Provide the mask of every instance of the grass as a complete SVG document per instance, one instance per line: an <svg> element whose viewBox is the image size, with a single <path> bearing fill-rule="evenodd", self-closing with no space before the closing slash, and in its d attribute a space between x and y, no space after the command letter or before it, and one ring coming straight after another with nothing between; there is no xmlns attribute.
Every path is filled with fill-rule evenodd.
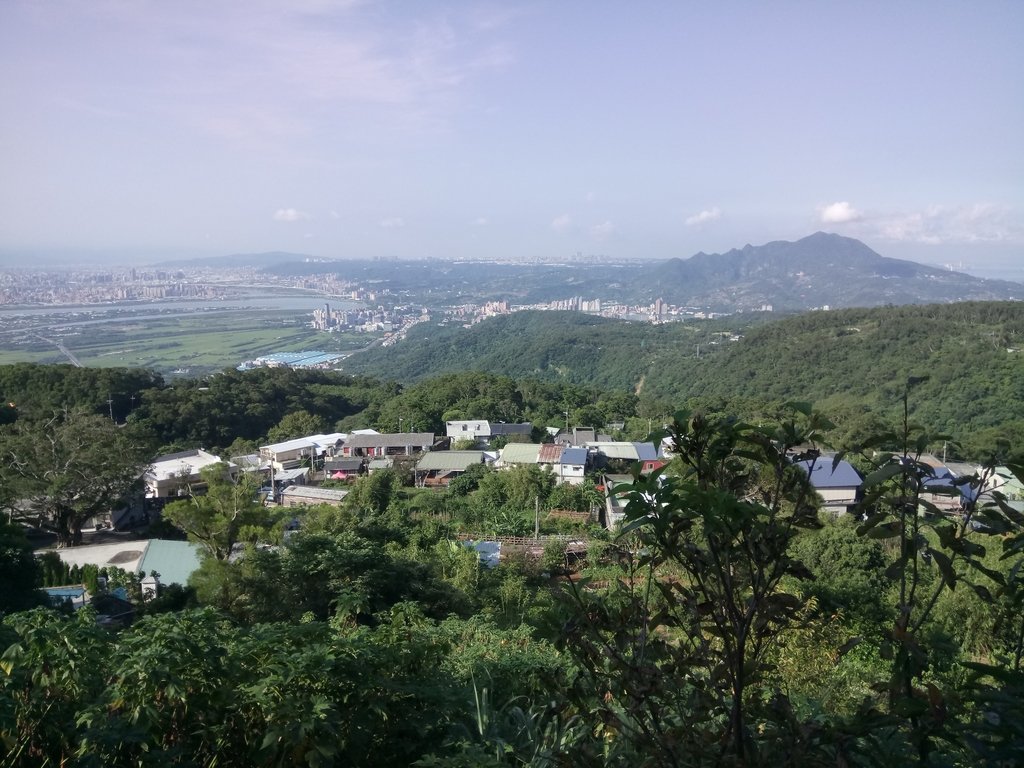
<svg viewBox="0 0 1024 768"><path fill-rule="evenodd" d="M329 334L311 329L293 312L268 313L240 311L136 320L101 322L69 327L60 334L48 332L46 337L61 340L70 352L86 367L143 367L166 373L185 368L194 373L223 369L266 354L316 349L328 352L350 352L368 345L375 337L369 334ZM20 362L59 363L69 361L54 345L36 337L22 335L19 339L5 337L0 340L0 365Z"/></svg>

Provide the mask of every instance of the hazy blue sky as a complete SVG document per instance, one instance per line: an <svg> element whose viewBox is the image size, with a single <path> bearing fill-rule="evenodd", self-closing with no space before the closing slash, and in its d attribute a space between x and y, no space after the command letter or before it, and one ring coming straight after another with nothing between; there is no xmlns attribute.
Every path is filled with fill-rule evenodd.
<svg viewBox="0 0 1024 768"><path fill-rule="evenodd" d="M334 2L330 0L253 1L2 0L0 9L0 250L82 249L126 256L178 252L224 253L283 249L332 257L549 257L576 253L665 258L803 236L820 229L859 237L884 255L972 264L1024 255L1024 2L599 2Z"/></svg>

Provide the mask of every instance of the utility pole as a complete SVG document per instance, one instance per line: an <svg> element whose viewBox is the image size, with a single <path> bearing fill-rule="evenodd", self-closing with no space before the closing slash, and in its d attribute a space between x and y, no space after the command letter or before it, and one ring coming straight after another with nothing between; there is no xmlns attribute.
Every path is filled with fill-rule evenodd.
<svg viewBox="0 0 1024 768"><path fill-rule="evenodd" d="M539 496L535 496L535 540L539 541Z"/></svg>
<svg viewBox="0 0 1024 768"><path fill-rule="evenodd" d="M112 407L113 400L111 395L108 395L108 399L107 401L109 409L110 418L113 423L114 417Z"/></svg>

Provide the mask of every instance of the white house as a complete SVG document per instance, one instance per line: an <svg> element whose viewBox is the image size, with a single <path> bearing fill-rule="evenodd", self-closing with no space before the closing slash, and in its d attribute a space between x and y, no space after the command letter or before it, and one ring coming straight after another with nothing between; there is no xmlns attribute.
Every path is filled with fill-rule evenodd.
<svg viewBox="0 0 1024 768"><path fill-rule="evenodd" d="M275 471L293 469L308 461L312 463L319 458L332 457L338 453L348 435L344 433L330 433L313 435L260 447L260 456L273 464Z"/></svg>
<svg viewBox="0 0 1024 768"><path fill-rule="evenodd" d="M147 499L163 499L176 497L187 492L187 486L197 487L201 480L201 471L208 467L222 462L221 458L202 449L195 449L188 451L163 455L155 458L142 477L145 487L145 495ZM237 466L230 462L225 462L232 476L237 470Z"/></svg>
<svg viewBox="0 0 1024 768"><path fill-rule="evenodd" d="M345 457L380 457L400 455L411 455L428 451L433 445L435 437L433 433L397 433L393 434L354 434L341 446L341 454Z"/></svg>
<svg viewBox="0 0 1024 768"><path fill-rule="evenodd" d="M554 465L559 483L567 483L578 485L584 482L589 452L584 448L567 447L563 450L558 460Z"/></svg>
<svg viewBox="0 0 1024 768"><path fill-rule="evenodd" d="M453 440L470 440L486 442L496 437L505 437L520 436L529 440L533 427L531 423L515 423L493 422L486 420L478 419L474 420L455 420L446 422L446 436Z"/></svg>
<svg viewBox="0 0 1024 768"><path fill-rule="evenodd" d="M833 469L833 457L823 456L813 462L809 460L796 462L808 475L812 486L822 501L822 508L836 515L845 514L856 504L862 482L861 476L849 462L839 461Z"/></svg>

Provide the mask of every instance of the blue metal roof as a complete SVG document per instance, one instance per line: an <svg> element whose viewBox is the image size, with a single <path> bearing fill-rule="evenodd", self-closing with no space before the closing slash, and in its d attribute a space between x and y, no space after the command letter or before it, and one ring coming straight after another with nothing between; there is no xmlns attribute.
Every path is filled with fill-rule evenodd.
<svg viewBox="0 0 1024 768"><path fill-rule="evenodd" d="M942 493L947 489L955 489L959 491L961 497L965 500L969 502L976 500L980 493L978 488L972 488L969 483L958 484L952 474L944 467L936 468L936 477L926 479L923 483L923 488L928 491Z"/></svg>
<svg viewBox="0 0 1024 768"><path fill-rule="evenodd" d="M564 465L566 464L575 465L585 465L587 461L588 452L586 448L582 448L568 447L563 450L559 462Z"/></svg>
<svg viewBox="0 0 1024 768"><path fill-rule="evenodd" d="M654 446L654 445L648 442L635 442L634 445L637 451L639 461L650 461L658 459L657 451Z"/></svg>
<svg viewBox="0 0 1024 768"><path fill-rule="evenodd" d="M860 486L862 479L856 469L846 461L840 461L833 470L833 461L831 457L820 457L814 463L813 470L810 470L812 462L808 460L795 462L806 472L810 471L810 482L817 488L847 488Z"/></svg>

